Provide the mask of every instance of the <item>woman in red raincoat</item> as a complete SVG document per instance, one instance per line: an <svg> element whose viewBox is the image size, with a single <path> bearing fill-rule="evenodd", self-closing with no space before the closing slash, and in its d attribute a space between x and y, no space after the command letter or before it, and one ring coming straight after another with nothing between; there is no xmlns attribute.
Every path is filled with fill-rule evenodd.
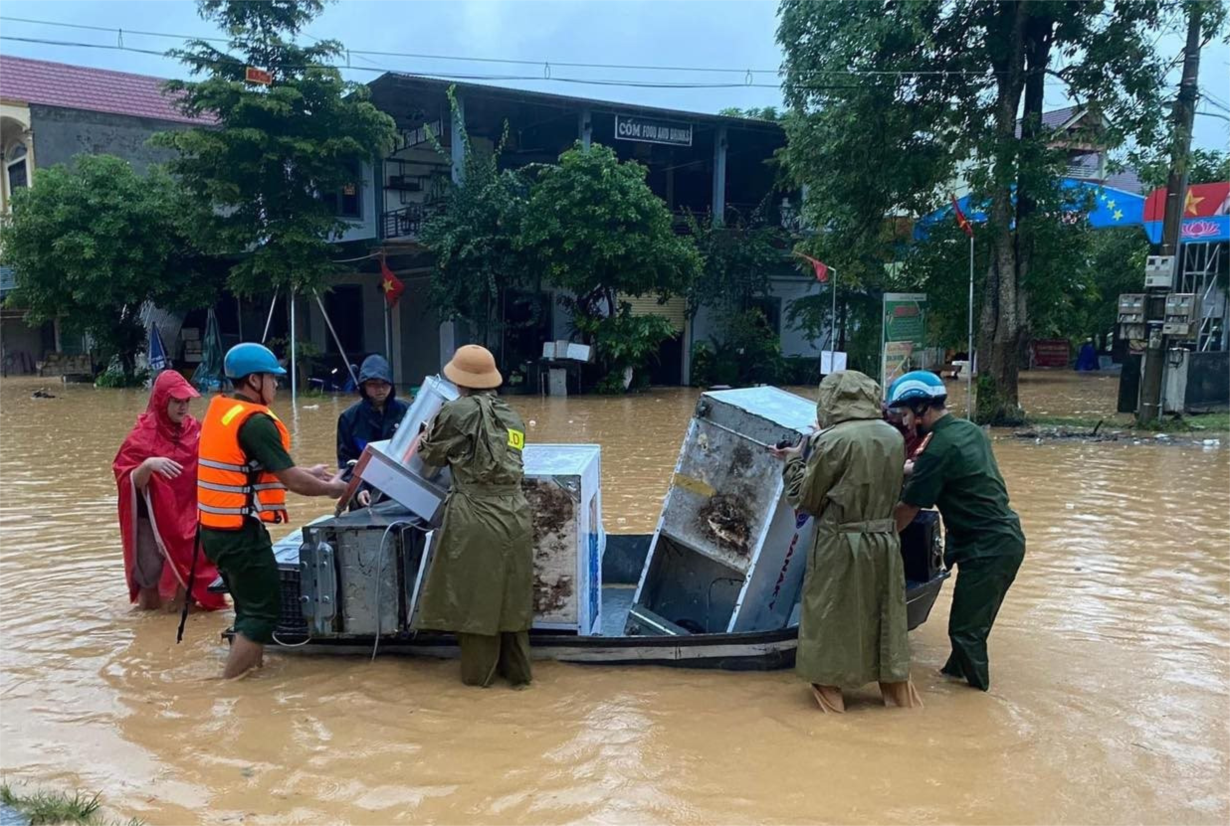
<svg viewBox="0 0 1230 826"><path fill-rule="evenodd" d="M200 395L180 374L168 370L160 373L154 381L148 406L122 445L112 465L118 488L118 510L130 600L146 610L175 605L187 591L206 610L225 608L224 596L206 591L218 573L202 553L197 560L194 582L188 587L196 530L197 509L196 492L200 423L187 413L190 400Z"/></svg>

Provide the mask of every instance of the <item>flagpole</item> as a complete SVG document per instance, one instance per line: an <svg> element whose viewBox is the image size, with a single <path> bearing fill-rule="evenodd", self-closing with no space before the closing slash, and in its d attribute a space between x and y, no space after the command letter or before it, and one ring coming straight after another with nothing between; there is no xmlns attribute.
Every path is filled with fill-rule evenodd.
<svg viewBox="0 0 1230 826"><path fill-rule="evenodd" d="M967 418L972 421L974 404L972 390L972 380L974 365L974 243L973 233L969 234L969 284L968 307L967 362Z"/></svg>
<svg viewBox="0 0 1230 826"><path fill-rule="evenodd" d="M836 361L835 357L837 338L837 269L829 267L832 277L832 311L830 343L830 369Z"/></svg>
<svg viewBox="0 0 1230 826"><path fill-rule="evenodd" d="M290 376L292 403L292 409L297 411L297 381L296 358L296 343L295 339L296 335L295 314L295 295L293 289L289 292L289 302L290 308L289 312L290 332L290 363L291 367Z"/></svg>

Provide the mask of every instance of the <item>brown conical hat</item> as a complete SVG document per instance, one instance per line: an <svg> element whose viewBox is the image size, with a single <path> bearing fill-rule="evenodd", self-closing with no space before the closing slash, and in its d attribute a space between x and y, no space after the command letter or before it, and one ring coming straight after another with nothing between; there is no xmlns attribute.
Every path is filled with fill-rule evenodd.
<svg viewBox="0 0 1230 826"><path fill-rule="evenodd" d="M495 360L491 352L482 346L470 344L458 348L449 363L444 366L443 371L446 377L458 386L474 389L490 389L498 387L502 382L502 377L496 366Z"/></svg>

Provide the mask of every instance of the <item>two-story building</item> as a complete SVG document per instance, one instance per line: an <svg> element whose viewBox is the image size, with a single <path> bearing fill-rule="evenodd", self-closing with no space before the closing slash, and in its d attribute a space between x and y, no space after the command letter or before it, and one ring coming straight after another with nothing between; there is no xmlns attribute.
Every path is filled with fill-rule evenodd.
<svg viewBox="0 0 1230 826"><path fill-rule="evenodd" d="M600 143L613 148L622 160L636 160L647 167L649 186L679 218L678 231L686 232L685 213L726 221L766 204L774 221L782 219L780 204L789 193L778 191L773 154L786 143L783 129L772 122L635 105L388 73L369 83L373 103L396 120L399 138L391 154L375 161L349 205L355 225L346 240L375 240L406 290L392 317L395 371L400 381L412 382L437 369L470 334L461 325L437 320L428 303L432 259L419 243L418 234L426 217L441 205L450 183L462 175L460 130L463 126L475 151L492 152L508 124L508 138L499 162L506 168L553 161L574 144ZM383 350L383 298L373 261L334 285L334 305L347 307L353 338L361 351ZM661 384L687 381L691 342L708 337L711 327L706 311L689 319L682 296L663 304L647 297L629 300L635 313L656 313L671 319L679 335L663 347L654 379ZM783 304L816 288L785 259L768 306L771 322L779 326L786 355L818 355L813 343L784 328ZM543 341L570 337L570 318L551 292L540 295L540 327L520 333L515 360L537 358ZM310 321L318 346L328 349L325 333L315 317ZM456 116L447 96L451 86L457 103Z"/></svg>
<svg viewBox="0 0 1230 826"><path fill-rule="evenodd" d="M128 161L139 171L169 158L167 151L147 145L149 137L156 132L187 127L200 123L181 114L162 92L163 78L44 61L0 55L0 150L3 169L0 179L0 216L10 213L12 192L36 183L35 169L70 163L79 154L112 154ZM3 371L6 375L29 373L52 352L70 355L80 354L84 346L80 336L69 335L57 321L34 327L26 324L22 308L0 307L0 344L3 350ZM0 273L0 301L16 286L11 272Z"/></svg>

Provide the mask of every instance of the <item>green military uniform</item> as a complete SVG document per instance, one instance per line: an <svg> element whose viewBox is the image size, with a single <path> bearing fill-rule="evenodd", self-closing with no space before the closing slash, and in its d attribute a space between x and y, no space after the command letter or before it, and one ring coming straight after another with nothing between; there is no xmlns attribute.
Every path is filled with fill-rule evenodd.
<svg viewBox="0 0 1230 826"><path fill-rule="evenodd" d="M533 533L529 506L522 489L524 424L516 413L491 391L479 391L445 404L422 439L419 456L430 465L451 467L452 485L415 627L456 632L461 646L463 683L487 686L498 673L518 685L531 681L528 632L533 620Z"/></svg>
<svg viewBox="0 0 1230 826"><path fill-rule="evenodd" d="M201 543L206 556L216 565L223 577L233 601L235 613L234 630L253 642L270 644L279 619L281 602L280 580L270 537L263 523L255 518L245 518L242 527L236 530L201 529ZM283 446L279 432L271 417L257 413L243 423L237 435L238 441L248 461L257 460L266 470L277 473L294 466L294 462ZM253 400L237 394L236 399L249 402Z"/></svg>
<svg viewBox="0 0 1230 826"><path fill-rule="evenodd" d="M816 526L803 586L796 672L806 680L818 685L852 689L873 681L895 683L909 680L908 626L904 590L904 569L892 514L903 479L904 444L900 434L882 419L879 385L861 372L847 371L828 375L819 386L817 421L823 430L811 438L809 458L791 458L783 472L788 500L793 507L814 515Z"/></svg>
<svg viewBox="0 0 1230 826"><path fill-rule="evenodd" d="M946 530L945 565L959 568L949 622L952 653L942 671L946 674L967 679L971 685L986 691L990 686L987 640L998 611L1025 554L1025 539L1018 516L1009 506L1008 494L991 448L990 440L978 425L947 414L933 425L929 442L915 461L914 470L902 494L903 503L921 508L939 507Z"/></svg>

